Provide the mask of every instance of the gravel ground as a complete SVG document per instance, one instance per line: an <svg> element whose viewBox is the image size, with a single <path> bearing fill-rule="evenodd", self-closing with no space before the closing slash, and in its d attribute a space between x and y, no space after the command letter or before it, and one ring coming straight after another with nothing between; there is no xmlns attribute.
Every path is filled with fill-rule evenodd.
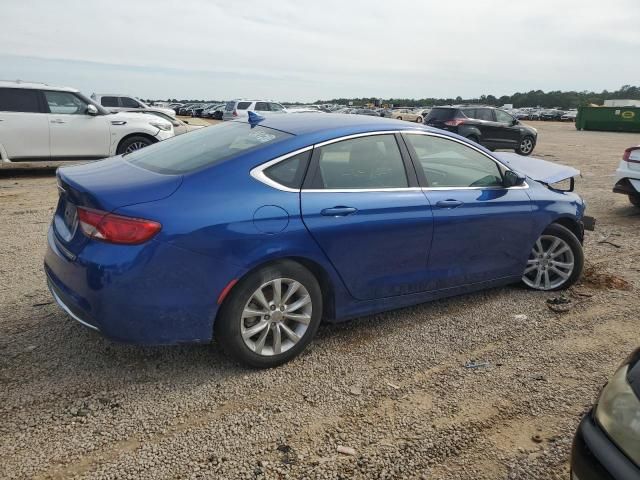
<svg viewBox="0 0 640 480"><path fill-rule="evenodd" d="M557 295L534 292L515 286L444 300L335 325L324 325L310 351L283 367L268 371L246 370L225 358L217 345L143 348L113 344L72 321L52 302L45 284L42 263L48 225L57 199L54 177L50 174L0 172L0 427L0 478L92 478L109 479L222 478L293 478L566 479L572 435L583 412L589 408L602 384L638 342L637 325L640 241L636 235L640 212L629 205L625 197L611 193L612 176L624 148L640 143L640 135L576 131L571 124L531 122L541 131L536 156L576 166L584 172L576 188L587 200L589 213L599 219L596 231L587 234L585 246L588 272L582 283L566 294L571 308L563 314L549 310L545 301ZM488 364L479 368L464 368L471 359Z"/></svg>

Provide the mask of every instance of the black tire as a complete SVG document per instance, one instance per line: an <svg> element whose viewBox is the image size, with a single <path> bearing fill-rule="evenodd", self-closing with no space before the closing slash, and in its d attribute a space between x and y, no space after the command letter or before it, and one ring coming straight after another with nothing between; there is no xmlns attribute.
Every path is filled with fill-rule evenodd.
<svg viewBox="0 0 640 480"><path fill-rule="evenodd" d="M236 284L223 304L214 325L214 336L227 354L238 361L252 367L259 368L271 368L287 362L302 352L312 340L316 333L322 318L322 294L318 282L312 273L304 267L296 262L285 260L267 266L251 273ZM290 279L300 282L310 295L312 308L311 317L307 329L297 342L287 350L280 354L266 355L261 355L250 349L242 338L241 331L242 313L255 292L268 282L279 278Z"/></svg>
<svg viewBox="0 0 640 480"><path fill-rule="evenodd" d="M640 195L633 195L629 194L628 197L631 204L637 207L640 207Z"/></svg>
<svg viewBox="0 0 640 480"><path fill-rule="evenodd" d="M420 116L419 115L416 119L416 123L422 123L423 121L422 117Z"/></svg>
<svg viewBox="0 0 640 480"><path fill-rule="evenodd" d="M473 135L470 135L465 138L468 140L479 144L479 140L477 136Z"/></svg>
<svg viewBox="0 0 640 480"><path fill-rule="evenodd" d="M404 119L400 116L396 117L397 120L402 120Z"/></svg>
<svg viewBox="0 0 640 480"><path fill-rule="evenodd" d="M519 154L525 156L530 155L533 151L535 147L535 139L531 136L528 135L521 139L519 146L514 150Z"/></svg>
<svg viewBox="0 0 640 480"><path fill-rule="evenodd" d="M131 136L122 141L119 145L116 153L119 155L131 152L150 145L154 142L147 137L141 136Z"/></svg>
<svg viewBox="0 0 640 480"><path fill-rule="evenodd" d="M567 244L570 248L573 259L573 268L569 277L560 284L549 288L536 288L525 281L523 272L523 278L522 282L528 287L534 290L554 291L568 288L574 284L580 277L582 273L584 264L584 255L582 245L576 236L567 227L554 223L548 226L543 232L540 238L545 237L554 237L558 238ZM532 250L528 262L534 256Z"/></svg>

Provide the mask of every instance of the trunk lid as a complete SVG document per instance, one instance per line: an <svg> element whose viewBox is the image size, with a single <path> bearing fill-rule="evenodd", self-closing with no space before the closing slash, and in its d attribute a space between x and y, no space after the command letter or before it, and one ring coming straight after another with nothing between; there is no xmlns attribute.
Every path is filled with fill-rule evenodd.
<svg viewBox="0 0 640 480"><path fill-rule="evenodd" d="M183 176L160 174L132 165L121 157L114 157L105 160L77 166L59 168L56 173L59 192L59 199L53 222L53 226L57 240L62 242L68 250L76 253L87 240L78 227L77 207L84 207L111 212L121 207L160 200L173 194L182 183Z"/></svg>
<svg viewBox="0 0 640 480"><path fill-rule="evenodd" d="M580 175L580 171L572 167L558 164L537 158L523 156L515 153L507 152L495 152L494 156L507 166L516 172L526 176L532 179L548 185L560 182Z"/></svg>

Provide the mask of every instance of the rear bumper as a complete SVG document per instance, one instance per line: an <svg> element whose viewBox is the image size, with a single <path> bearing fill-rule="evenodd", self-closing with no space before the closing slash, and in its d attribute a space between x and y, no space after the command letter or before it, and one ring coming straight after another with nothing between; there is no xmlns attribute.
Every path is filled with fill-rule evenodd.
<svg viewBox="0 0 640 480"><path fill-rule="evenodd" d="M146 345L161 345L208 342L212 339L213 324L218 308L216 301L223 288L237 272L223 263L163 242L153 241L137 246L112 245L90 240L82 249L72 256L59 245L54 231L50 227L44 267L52 296L64 311L77 321L111 339L119 342Z"/></svg>
<svg viewBox="0 0 640 480"><path fill-rule="evenodd" d="M574 440L571 457L572 480L640 480L640 469L629 460L608 437L605 433L594 421L591 411L582 420L577 430Z"/></svg>

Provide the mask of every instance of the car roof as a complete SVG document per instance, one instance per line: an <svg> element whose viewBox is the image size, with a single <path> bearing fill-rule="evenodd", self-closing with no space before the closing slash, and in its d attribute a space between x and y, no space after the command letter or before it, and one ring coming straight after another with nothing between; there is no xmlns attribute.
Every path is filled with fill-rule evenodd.
<svg viewBox="0 0 640 480"><path fill-rule="evenodd" d="M315 143L347 135L377 131L394 130L417 130L431 132L443 132L432 128L398 120L381 117L336 113L321 115L314 113L299 113L295 114L282 114L265 116L258 124L262 126L275 129L301 137L308 137L309 143Z"/></svg>
<svg viewBox="0 0 640 480"><path fill-rule="evenodd" d="M69 87L63 87L50 85L45 83L33 82L27 82L19 80L0 80L0 88L13 88L36 89L42 89L56 91L79 92L79 90Z"/></svg>

